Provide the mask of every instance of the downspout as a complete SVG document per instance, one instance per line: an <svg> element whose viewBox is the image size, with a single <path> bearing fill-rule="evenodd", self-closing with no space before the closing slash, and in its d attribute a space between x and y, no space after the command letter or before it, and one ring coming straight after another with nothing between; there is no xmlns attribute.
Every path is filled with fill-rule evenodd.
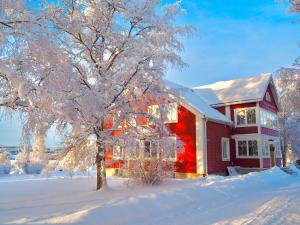
<svg viewBox="0 0 300 225"><path fill-rule="evenodd" d="M203 124L204 128L203 126L204 131L203 134L203 151L205 155L205 176L209 175L208 174L208 164L207 166L208 162L207 149L207 122L208 120L204 115L203 119L204 123Z"/></svg>

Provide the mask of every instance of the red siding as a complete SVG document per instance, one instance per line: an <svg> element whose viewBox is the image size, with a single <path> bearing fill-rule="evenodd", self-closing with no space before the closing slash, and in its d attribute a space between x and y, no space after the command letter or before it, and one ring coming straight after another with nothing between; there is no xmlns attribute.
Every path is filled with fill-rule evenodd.
<svg viewBox="0 0 300 225"><path fill-rule="evenodd" d="M261 133L267 135L275 137L279 137L280 134L279 131L263 127L261 127Z"/></svg>
<svg viewBox="0 0 300 225"><path fill-rule="evenodd" d="M184 147L184 151L176 156L178 159L176 163L177 172L190 173L197 173L196 162L196 116L191 112L181 105L178 110L178 123L173 123L168 125L169 129L183 142Z"/></svg>
<svg viewBox="0 0 300 225"><path fill-rule="evenodd" d="M256 126L252 126L254 127L237 127L233 129L233 134L245 134L258 133L258 127Z"/></svg>
<svg viewBox="0 0 300 225"><path fill-rule="evenodd" d="M263 168L270 168L270 159L268 158L263 158Z"/></svg>
<svg viewBox="0 0 300 225"><path fill-rule="evenodd" d="M221 113L225 115L226 114L225 107L226 106L224 106L215 108L217 110Z"/></svg>
<svg viewBox="0 0 300 225"><path fill-rule="evenodd" d="M213 122L208 121L207 124L207 164L208 174L213 173L219 173L224 172L228 169L226 168L231 165L231 161L222 161L221 139L223 137L225 137L230 138L231 134L231 127Z"/></svg>

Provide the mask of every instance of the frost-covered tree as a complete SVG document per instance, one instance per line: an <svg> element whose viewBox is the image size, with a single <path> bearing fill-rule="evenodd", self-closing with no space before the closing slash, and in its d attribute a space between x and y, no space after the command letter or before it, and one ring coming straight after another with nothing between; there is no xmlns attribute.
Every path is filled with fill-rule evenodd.
<svg viewBox="0 0 300 225"><path fill-rule="evenodd" d="M288 146L291 146L296 155L300 152L299 144L300 128L300 69L299 64L297 59L293 68L283 68L279 70L277 76L276 81L277 89L279 93L281 108L279 115L281 133L282 141L282 150L284 163L286 159L286 154Z"/></svg>
<svg viewBox="0 0 300 225"><path fill-rule="evenodd" d="M51 124L55 122L61 130L70 127L76 130L76 135L70 135L71 139L75 141L85 140L95 136L97 147L96 159L97 169L97 189L101 188L106 184L105 161L105 147L116 142L116 137L112 135L113 130L126 118L147 113L138 105L144 105L154 100L158 101L170 99L169 93L165 90L162 80L167 64L179 66L184 65L179 54L184 48L179 40L179 36L190 34L191 30L188 26L175 26L175 19L183 12L179 2L162 6L161 1L154 0L63 0L52 3L43 3L38 7L31 8L20 0L13 2L4 0L4 4L0 21L1 50L0 65L0 80L1 84L0 95L0 106L9 107L24 113L31 119L30 128L36 126L34 118L40 118ZM105 120L113 115L114 126L106 129Z"/></svg>

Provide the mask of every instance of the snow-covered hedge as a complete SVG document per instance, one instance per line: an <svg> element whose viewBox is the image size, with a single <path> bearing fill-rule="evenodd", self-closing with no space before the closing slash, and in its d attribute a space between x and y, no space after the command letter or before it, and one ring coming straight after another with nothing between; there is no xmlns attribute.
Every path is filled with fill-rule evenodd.
<svg viewBox="0 0 300 225"><path fill-rule="evenodd" d="M11 164L9 159L8 158L9 153L7 152L3 152L5 153L0 153L0 174L9 174L11 170Z"/></svg>
<svg viewBox="0 0 300 225"><path fill-rule="evenodd" d="M0 164L0 174L9 174L11 170L11 164L9 163L5 163L7 164Z"/></svg>
<svg viewBox="0 0 300 225"><path fill-rule="evenodd" d="M44 167L44 165L39 163L26 163L24 164L24 168L23 168L25 173L28 174L40 174L42 171Z"/></svg>

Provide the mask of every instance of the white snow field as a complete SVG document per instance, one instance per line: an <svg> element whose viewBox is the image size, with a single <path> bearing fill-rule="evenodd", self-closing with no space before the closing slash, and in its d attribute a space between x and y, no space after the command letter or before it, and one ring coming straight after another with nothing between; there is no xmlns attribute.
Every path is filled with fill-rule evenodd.
<svg viewBox="0 0 300 225"><path fill-rule="evenodd" d="M134 187L126 185L126 179L110 177L108 181L110 188L99 192L95 192L95 178L81 177L70 178L56 177L47 178L36 176L22 176L0 177L0 224L80 224L87 225L91 224L100 225L139 224L158 225L217 224L285 224L300 224L300 176L292 176L283 172L278 168L274 168L268 171L241 176L227 177L211 176L197 180L170 180L161 185L153 187Z"/></svg>

